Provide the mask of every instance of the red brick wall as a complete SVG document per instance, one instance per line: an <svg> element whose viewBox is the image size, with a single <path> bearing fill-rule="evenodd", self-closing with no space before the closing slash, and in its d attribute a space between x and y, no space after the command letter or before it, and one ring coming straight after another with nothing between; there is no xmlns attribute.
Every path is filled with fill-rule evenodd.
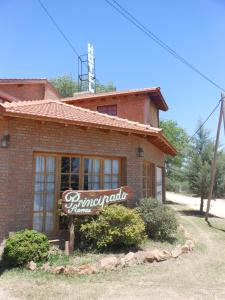
<svg viewBox="0 0 225 300"><path fill-rule="evenodd" d="M45 88L44 84L8 84L4 85L0 85L0 90L5 92L21 100L31 100L44 99L44 94Z"/></svg>
<svg viewBox="0 0 225 300"><path fill-rule="evenodd" d="M103 99L76 101L74 105L96 111L98 106L108 105L112 105L117 104L117 116L123 118L142 123L147 124L153 123L158 128L156 120L157 116L157 110L153 102L150 106L150 101L149 97L143 96L125 96L121 97Z"/></svg>
<svg viewBox="0 0 225 300"><path fill-rule="evenodd" d="M127 136L117 133L113 133L107 134L101 131L93 129L83 130L78 127L70 125L66 127L64 125L47 122L43 124L36 121L17 119L11 119L9 123L10 144L9 148L4 149L0 147L0 199L1 207L0 230L0 240L8 234L8 232L31 227L32 223L32 215L33 201L32 196L33 188L32 184L33 168L33 155L35 151L59 153L84 154L106 156L116 156L126 158L127 172L127 184L133 188L134 192L134 200L138 200L141 196L142 184L142 164L143 158L137 157L137 147L143 147L145 154L145 158L158 165L164 166L164 156L162 152L145 140L136 136Z"/></svg>

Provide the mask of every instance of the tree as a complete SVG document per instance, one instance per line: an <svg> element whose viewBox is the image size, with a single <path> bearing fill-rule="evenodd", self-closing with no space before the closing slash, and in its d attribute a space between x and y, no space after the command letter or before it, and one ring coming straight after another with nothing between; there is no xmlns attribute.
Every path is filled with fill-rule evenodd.
<svg viewBox="0 0 225 300"><path fill-rule="evenodd" d="M78 82L70 75L64 75L51 79L50 81L51 83L56 89L59 93L62 98L71 97L72 97L75 92L78 92ZM96 93L98 93L112 91L116 90L116 88L111 81L106 84L102 84L98 81L96 81Z"/></svg>
<svg viewBox="0 0 225 300"><path fill-rule="evenodd" d="M167 189L174 191L178 191L183 182L184 182L185 178L184 168L187 155L189 146L188 140L188 136L185 130L179 126L176 121L170 120L164 120L160 122L160 126L163 130L164 134L171 144L175 147L178 152L177 157L166 156L165 161L166 165L167 185Z"/></svg>
<svg viewBox="0 0 225 300"><path fill-rule="evenodd" d="M187 167L187 175L190 191L194 193L197 196L201 198L200 205L200 212L203 213L204 199L208 198L209 189L210 181L210 173L213 154L213 143L210 137L209 131L202 126L193 139L192 147L191 147L189 159ZM198 129L201 125L201 122L198 123Z"/></svg>

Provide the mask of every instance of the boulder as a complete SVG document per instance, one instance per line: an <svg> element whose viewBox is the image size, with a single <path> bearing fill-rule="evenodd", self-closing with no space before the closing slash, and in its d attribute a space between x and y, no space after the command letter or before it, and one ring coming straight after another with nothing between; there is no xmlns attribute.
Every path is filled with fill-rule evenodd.
<svg viewBox="0 0 225 300"><path fill-rule="evenodd" d="M67 275L70 275L78 273L78 268L74 266L68 266L70 265L66 266L63 273Z"/></svg>
<svg viewBox="0 0 225 300"><path fill-rule="evenodd" d="M48 261L47 263L43 264L41 268L43 270L46 272L47 272L51 271L51 267Z"/></svg>
<svg viewBox="0 0 225 300"><path fill-rule="evenodd" d="M86 265L81 265L81 266L77 268L77 273L81 275L89 275L97 273L97 269L96 265L92 264L84 264Z"/></svg>
<svg viewBox="0 0 225 300"><path fill-rule="evenodd" d="M119 263L118 259L114 256L110 256L108 257L104 257L104 258L100 260L100 268L106 271L109 271L115 269L119 264Z"/></svg>
<svg viewBox="0 0 225 300"><path fill-rule="evenodd" d="M187 246L189 250L189 251L193 251L193 250L195 246L194 241L192 240L188 240L185 242L185 246Z"/></svg>
<svg viewBox="0 0 225 300"><path fill-rule="evenodd" d="M135 257L135 253L134 252L130 252L124 256L124 261L126 266L133 266L137 264L137 261Z"/></svg>
<svg viewBox="0 0 225 300"><path fill-rule="evenodd" d="M181 247L182 249L181 245L177 245L171 252L171 256L174 258L175 258L179 257L182 253L182 251Z"/></svg>
<svg viewBox="0 0 225 300"><path fill-rule="evenodd" d="M51 272L55 274L59 274L64 273L65 267L63 266L56 266L58 267L52 268Z"/></svg>
<svg viewBox="0 0 225 300"><path fill-rule="evenodd" d="M162 260L166 260L172 257L172 255L170 251L166 250L161 250L159 253L159 255Z"/></svg>
<svg viewBox="0 0 225 300"><path fill-rule="evenodd" d="M148 251L144 251L145 261L145 262L152 263L155 259L155 257L153 253L151 252L153 251L146 250Z"/></svg>
<svg viewBox="0 0 225 300"><path fill-rule="evenodd" d="M26 269L33 271L37 269L37 264L35 262L31 261L30 261L26 264L25 268L26 266Z"/></svg>
<svg viewBox="0 0 225 300"><path fill-rule="evenodd" d="M139 251L135 253L134 252L134 257L136 264L142 264L144 263L146 258L145 255L145 251Z"/></svg>

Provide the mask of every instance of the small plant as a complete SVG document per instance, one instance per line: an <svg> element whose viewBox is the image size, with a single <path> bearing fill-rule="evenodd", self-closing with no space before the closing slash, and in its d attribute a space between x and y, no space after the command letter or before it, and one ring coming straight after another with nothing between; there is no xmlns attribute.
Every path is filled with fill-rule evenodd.
<svg viewBox="0 0 225 300"><path fill-rule="evenodd" d="M112 205L105 208L100 214L97 218L94 218L80 225L81 242L86 246L84 247L94 250L108 250L135 247L142 243L146 239L145 228L144 223L138 213L134 209L130 209L120 205Z"/></svg>
<svg viewBox="0 0 225 300"><path fill-rule="evenodd" d="M147 233L150 238L158 240L162 240L162 241L171 239L176 231L178 226L178 223L176 218L175 213L172 209L161 203L157 199L147 198L141 200L139 205L137 209L141 216L145 224L146 229Z"/></svg>
<svg viewBox="0 0 225 300"><path fill-rule="evenodd" d="M34 230L23 230L17 232L11 236L7 239L3 254L3 259L13 266L21 266L26 264L27 262L32 261L37 262L46 260L48 256L49 244L48 238L42 233L38 232Z"/></svg>

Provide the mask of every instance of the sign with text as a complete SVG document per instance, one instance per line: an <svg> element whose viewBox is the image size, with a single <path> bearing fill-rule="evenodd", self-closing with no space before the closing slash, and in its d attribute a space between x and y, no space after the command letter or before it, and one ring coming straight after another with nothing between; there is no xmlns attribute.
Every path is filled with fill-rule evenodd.
<svg viewBox="0 0 225 300"><path fill-rule="evenodd" d="M62 195L62 208L64 213L68 215L94 215L98 213L104 206L117 203L124 202L131 199L133 194L132 189L128 186L124 186L116 189L104 190L86 190L88 191L82 190L69 190L65 191Z"/></svg>

